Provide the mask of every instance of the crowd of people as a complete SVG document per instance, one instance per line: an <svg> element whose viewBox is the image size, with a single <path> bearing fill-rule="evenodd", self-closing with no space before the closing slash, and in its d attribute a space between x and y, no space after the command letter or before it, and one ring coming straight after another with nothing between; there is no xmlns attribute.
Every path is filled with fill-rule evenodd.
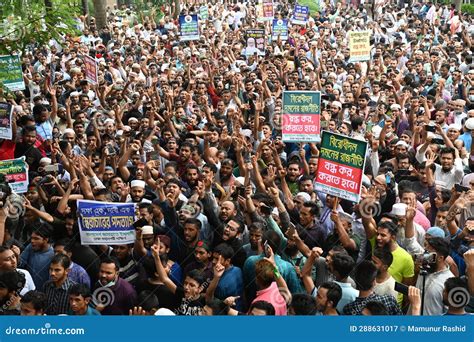
<svg viewBox="0 0 474 342"><path fill-rule="evenodd" d="M259 20L254 2L208 4L208 18L199 22L200 40L181 41L178 22L165 5L161 20L153 10L149 17L125 7L108 11L107 26L99 30L93 18L78 18L79 36L66 35L62 41L51 40L48 46L33 45L20 56L26 90L13 92L0 90L0 101L13 104L13 139L0 141L0 161L24 157L28 165L29 183L19 215L11 215L8 204L0 213L0 302L3 315L462 315L473 311L474 277L474 101L474 19L445 4L376 1L372 8L352 2L320 2L320 12L311 13L305 25L289 24L288 40L271 40L271 24ZM321 143L293 143L282 141L282 95L284 90L321 91L321 129L368 141L360 201L355 203L314 190ZM81 199L136 204L135 243L123 245L82 245L78 226L77 201ZM348 31L372 30L370 61L350 62ZM265 27L267 36L264 55L246 54L245 30ZM98 85L86 80L85 55L95 58L98 66ZM275 19L291 19L294 4L274 1ZM180 14L198 14L202 3L183 3Z"/></svg>

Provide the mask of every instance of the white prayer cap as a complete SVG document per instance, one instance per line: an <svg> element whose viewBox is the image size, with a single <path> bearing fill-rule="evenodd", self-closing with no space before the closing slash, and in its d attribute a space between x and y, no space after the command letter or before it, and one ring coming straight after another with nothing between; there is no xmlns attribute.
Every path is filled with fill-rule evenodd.
<svg viewBox="0 0 474 342"><path fill-rule="evenodd" d="M142 180L134 180L131 182L131 186L132 188L135 187L139 187L144 189L145 187L145 182Z"/></svg>

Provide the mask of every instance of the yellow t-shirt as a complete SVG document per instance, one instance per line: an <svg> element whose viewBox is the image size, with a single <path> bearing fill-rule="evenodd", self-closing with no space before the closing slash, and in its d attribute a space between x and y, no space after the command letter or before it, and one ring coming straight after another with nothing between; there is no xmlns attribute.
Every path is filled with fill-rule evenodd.
<svg viewBox="0 0 474 342"><path fill-rule="evenodd" d="M396 281L401 283L404 278L410 278L415 275L414 270L414 262L412 256L405 250L398 245L394 251L392 251L393 261L391 265L388 270L388 272ZM397 302L401 305L403 301L403 295L399 294L397 298ZM375 237L369 240L373 250L375 247Z"/></svg>

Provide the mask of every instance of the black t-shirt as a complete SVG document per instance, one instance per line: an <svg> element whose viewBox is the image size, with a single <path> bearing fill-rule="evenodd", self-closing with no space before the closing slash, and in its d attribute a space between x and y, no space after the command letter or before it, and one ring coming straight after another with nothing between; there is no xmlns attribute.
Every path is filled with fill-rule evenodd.
<svg viewBox="0 0 474 342"><path fill-rule="evenodd" d="M39 163L42 158L43 157L41 153L37 148L32 145L29 145L25 143L17 143L15 150L14 157L17 158L24 156L25 156L27 162L30 168L30 171L35 171L39 168Z"/></svg>
<svg viewBox="0 0 474 342"><path fill-rule="evenodd" d="M176 287L175 298L180 300L179 307L174 311L178 315L188 315L197 316L201 315L202 310L205 304L205 297L200 297L196 300L189 300L184 297L184 287Z"/></svg>
<svg viewBox="0 0 474 342"><path fill-rule="evenodd" d="M176 298L171 291L166 285L162 284L155 284L151 283L147 280L142 280L136 285L137 293L139 294L143 291L149 291L154 294L158 299L160 309L161 308L166 308L172 310L176 310L180 302Z"/></svg>

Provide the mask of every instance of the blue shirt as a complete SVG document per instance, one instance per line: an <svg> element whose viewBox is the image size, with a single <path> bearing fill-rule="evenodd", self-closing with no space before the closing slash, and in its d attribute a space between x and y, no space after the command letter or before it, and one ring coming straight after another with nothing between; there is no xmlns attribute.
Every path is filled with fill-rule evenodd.
<svg viewBox="0 0 474 342"><path fill-rule="evenodd" d="M458 139L463 141L464 143L464 145L467 151L470 151L471 149L472 139L471 132L466 132L464 133L458 137Z"/></svg>
<svg viewBox="0 0 474 342"><path fill-rule="evenodd" d="M84 315L86 316L91 315L101 315L99 311L95 309L90 306L88 306L87 310ZM71 309L68 314L71 315L76 315Z"/></svg>
<svg viewBox="0 0 474 342"><path fill-rule="evenodd" d="M71 265L69 269L68 278L74 282L86 285L90 288L91 287L91 283L90 278L88 274L83 267L71 261Z"/></svg>
<svg viewBox="0 0 474 342"><path fill-rule="evenodd" d="M292 264L282 259L279 255L275 255L275 262L279 271L279 272L284 279L291 293L304 293L300 281ZM254 299L256 295L257 290L255 280L255 265L257 261L263 259L265 255L261 254L260 255L252 256L248 257L244 265L243 271L245 287L248 294L248 300L250 301Z"/></svg>
<svg viewBox="0 0 474 342"><path fill-rule="evenodd" d="M215 291L215 297L219 299L223 300L231 296L241 296L236 302L236 309L240 311L243 310L241 300L243 293L243 275L241 269L232 265L231 267L224 272L219 282Z"/></svg>
<svg viewBox="0 0 474 342"><path fill-rule="evenodd" d="M20 256L20 267L25 269L29 271L37 288L42 289L44 284L49 280L49 268L52 257L53 259L54 253L53 249L50 245L46 251L34 251L30 243L24 250Z"/></svg>

